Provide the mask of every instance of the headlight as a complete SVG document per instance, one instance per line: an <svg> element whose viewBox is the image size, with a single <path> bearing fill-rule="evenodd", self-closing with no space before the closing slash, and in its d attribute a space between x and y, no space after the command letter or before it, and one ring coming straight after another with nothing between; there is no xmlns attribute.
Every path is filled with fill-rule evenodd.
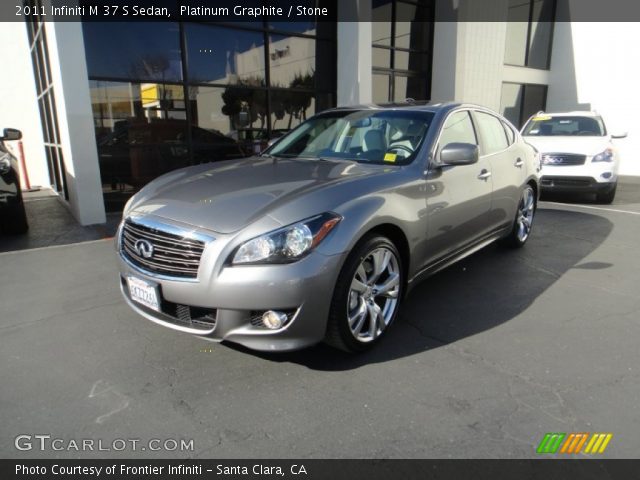
<svg viewBox="0 0 640 480"><path fill-rule="evenodd" d="M607 148L607 149L600 153L599 153L592 158L592 162L613 162L614 153L612 149L611 148Z"/></svg>
<svg viewBox="0 0 640 480"><path fill-rule="evenodd" d="M342 218L336 214L328 212L257 237L246 242L237 249L233 257L232 264L279 263L290 263L298 260L307 254L320 243Z"/></svg>
<svg viewBox="0 0 640 480"><path fill-rule="evenodd" d="M0 174L5 174L9 172L11 168L11 162L9 154L5 152L0 152Z"/></svg>

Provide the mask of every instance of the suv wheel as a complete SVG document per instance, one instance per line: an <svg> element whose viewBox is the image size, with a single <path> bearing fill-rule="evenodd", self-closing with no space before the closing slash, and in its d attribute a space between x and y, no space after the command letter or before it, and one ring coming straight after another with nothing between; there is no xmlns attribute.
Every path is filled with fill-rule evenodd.
<svg viewBox="0 0 640 480"><path fill-rule="evenodd" d="M400 306L404 279L403 267L399 253L394 244L386 237L376 235L367 237L358 244L347 259L337 281L331 305L325 342L335 347L348 352L359 352L369 349L380 340L396 317Z"/></svg>
<svg viewBox="0 0 640 480"><path fill-rule="evenodd" d="M615 197L617 188L617 184L616 182L611 189L605 192L597 193L596 198L597 202L603 204L611 204L613 201Z"/></svg>

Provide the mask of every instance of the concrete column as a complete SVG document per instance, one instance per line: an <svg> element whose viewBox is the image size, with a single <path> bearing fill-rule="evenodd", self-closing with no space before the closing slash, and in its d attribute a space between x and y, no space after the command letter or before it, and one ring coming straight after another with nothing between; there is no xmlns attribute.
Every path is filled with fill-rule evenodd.
<svg viewBox="0 0 640 480"><path fill-rule="evenodd" d="M106 221L94 128L82 30L82 24L78 22L46 22L46 29L61 140L66 172L66 178L69 194L69 206L72 213L81 225L102 223Z"/></svg>
<svg viewBox="0 0 640 480"><path fill-rule="evenodd" d="M338 22L337 31L338 52L337 67L338 80L337 85L337 106L372 103L372 28L370 22ZM338 14L339 18L355 19L360 18L371 18L371 0L356 0L352 2L341 1L338 6L339 10Z"/></svg>

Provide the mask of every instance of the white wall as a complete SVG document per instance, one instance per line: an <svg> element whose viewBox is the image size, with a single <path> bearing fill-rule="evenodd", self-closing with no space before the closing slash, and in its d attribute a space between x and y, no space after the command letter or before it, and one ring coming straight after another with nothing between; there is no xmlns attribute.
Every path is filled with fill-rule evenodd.
<svg viewBox="0 0 640 480"><path fill-rule="evenodd" d="M3 72L0 76L0 130L8 127L20 129L23 134L23 145L28 175L32 186L49 186L49 181L39 112L37 103L36 90L30 54L26 26L21 22L0 22L0 56L4 65ZM18 158L17 142L7 142L9 146Z"/></svg>
<svg viewBox="0 0 640 480"><path fill-rule="evenodd" d="M630 175L640 175L640 131L638 117L640 109L640 97L637 92L640 75L640 61L635 51L640 43L640 29L638 23L564 23L556 23L555 29L547 110L552 111L558 110L591 109L601 113L609 130L614 133L626 131L630 134L625 140L615 140L622 157L621 174Z"/></svg>

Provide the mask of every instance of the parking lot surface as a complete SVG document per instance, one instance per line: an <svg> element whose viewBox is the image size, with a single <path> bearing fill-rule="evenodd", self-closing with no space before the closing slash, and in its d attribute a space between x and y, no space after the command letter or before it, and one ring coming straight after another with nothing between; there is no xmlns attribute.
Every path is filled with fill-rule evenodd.
<svg viewBox="0 0 640 480"><path fill-rule="evenodd" d="M166 329L135 315L120 298L113 241L106 240L0 254L0 379L0 453L4 458L77 457L338 458L533 458L538 444L546 432L610 432L614 436L602 458L637 457L640 447L640 274L640 185L622 184L615 204L541 202L531 239L525 248L514 252L491 246L423 282L409 295L400 317L383 343L365 355L351 356L323 346L288 354L257 354L238 347L210 343ZM193 439L194 451L18 451L14 445L15 436L45 434L68 440L129 438L138 439Z"/></svg>

